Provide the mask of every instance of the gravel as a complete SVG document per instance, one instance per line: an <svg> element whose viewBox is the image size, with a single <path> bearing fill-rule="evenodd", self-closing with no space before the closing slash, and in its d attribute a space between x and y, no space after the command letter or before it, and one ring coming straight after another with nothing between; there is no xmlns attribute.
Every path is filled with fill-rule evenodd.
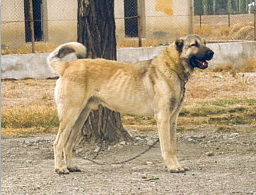
<svg viewBox="0 0 256 195"><path fill-rule="evenodd" d="M55 138L55 135L38 137L14 138L2 139L2 172L2 195L54 195L58 194L71 195L122 194L133 195L143 194L147 195L164 194L173 194L178 195L185 194L196 195L209 194L213 195L228 194L243 195L247 194L256 195L256 134L225 133L203 132L187 132L178 134L178 146L179 150L178 157L181 163L191 168L190 171L183 173L169 173L163 164L159 146L159 143L145 154L134 160L123 164L113 165L97 165L84 159L86 155L92 156L98 151L96 145L90 153L85 149L78 146L75 161L83 171L79 173L73 173L66 175L59 175L54 172L53 165L54 167L52 144ZM100 162L110 163L125 160L134 156L146 149L157 139L157 134L151 134L143 135L135 134L133 143L121 143L111 147L101 150L96 160Z"/></svg>

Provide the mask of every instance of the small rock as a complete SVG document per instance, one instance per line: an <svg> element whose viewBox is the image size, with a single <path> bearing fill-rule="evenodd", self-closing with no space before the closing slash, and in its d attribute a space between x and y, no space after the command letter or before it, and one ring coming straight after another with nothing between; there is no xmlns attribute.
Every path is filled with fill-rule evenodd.
<svg viewBox="0 0 256 195"><path fill-rule="evenodd" d="M96 152L96 153L100 151L101 148L99 147L95 147L97 148L93 151L95 152Z"/></svg>
<svg viewBox="0 0 256 195"><path fill-rule="evenodd" d="M107 149L108 151L112 149L113 147L109 145Z"/></svg>
<svg viewBox="0 0 256 195"><path fill-rule="evenodd" d="M34 144L31 142L26 140L24 143L26 146L32 146Z"/></svg>
<svg viewBox="0 0 256 195"><path fill-rule="evenodd" d="M136 178L140 178L141 177L141 173L137 172L134 172L130 175L132 175L132 177Z"/></svg>
<svg viewBox="0 0 256 195"><path fill-rule="evenodd" d="M230 137L235 137L239 135L239 133L234 133L230 134Z"/></svg>
<svg viewBox="0 0 256 195"><path fill-rule="evenodd" d="M153 146L154 140L148 140L147 143L147 145L151 146L152 144Z"/></svg>
<svg viewBox="0 0 256 195"><path fill-rule="evenodd" d="M188 142L193 142L194 140L195 139L189 138L188 137Z"/></svg>
<svg viewBox="0 0 256 195"><path fill-rule="evenodd" d="M122 145L126 145L126 143L127 142L123 141L118 144Z"/></svg>
<svg viewBox="0 0 256 195"><path fill-rule="evenodd" d="M39 138L38 136L35 140L35 143L39 143L41 140L40 136Z"/></svg>
<svg viewBox="0 0 256 195"><path fill-rule="evenodd" d="M215 156L214 152L210 151L205 153L207 156Z"/></svg>

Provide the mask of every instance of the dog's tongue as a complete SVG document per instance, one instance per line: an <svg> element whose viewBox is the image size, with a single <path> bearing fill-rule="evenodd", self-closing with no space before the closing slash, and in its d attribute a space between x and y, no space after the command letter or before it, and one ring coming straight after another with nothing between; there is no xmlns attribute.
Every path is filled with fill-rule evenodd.
<svg viewBox="0 0 256 195"><path fill-rule="evenodd" d="M208 62L204 61L201 61L197 59L195 60L204 66L208 66Z"/></svg>

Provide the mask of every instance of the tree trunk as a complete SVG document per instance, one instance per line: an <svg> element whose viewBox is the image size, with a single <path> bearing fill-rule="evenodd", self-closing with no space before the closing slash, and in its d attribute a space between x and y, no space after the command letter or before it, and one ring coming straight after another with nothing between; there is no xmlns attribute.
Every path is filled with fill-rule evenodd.
<svg viewBox="0 0 256 195"><path fill-rule="evenodd" d="M114 60L116 60L116 41L115 32L114 9L114 0L103 1L101 0L78 0L78 41L86 46L87 50L87 58L104 58ZM86 142L92 142L96 143L104 141L107 144L114 144L121 141L131 141L132 139L128 132L124 128L121 122L121 118L119 113L110 110L102 106L101 105L98 111L92 111L84 125L82 129L82 134Z"/></svg>

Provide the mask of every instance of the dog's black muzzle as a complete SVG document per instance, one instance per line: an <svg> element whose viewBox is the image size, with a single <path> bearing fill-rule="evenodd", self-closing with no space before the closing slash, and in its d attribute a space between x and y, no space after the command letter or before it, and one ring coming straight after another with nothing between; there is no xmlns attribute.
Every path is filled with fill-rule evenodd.
<svg viewBox="0 0 256 195"><path fill-rule="evenodd" d="M214 54L214 53L210 48L208 51L207 49L206 56L206 60L211 60Z"/></svg>
<svg viewBox="0 0 256 195"><path fill-rule="evenodd" d="M207 61L211 60L214 54L214 52L210 49L207 47L205 47L201 49L197 55L192 56L190 60L190 64L194 67L196 67L202 69L206 69L208 67L208 63Z"/></svg>

